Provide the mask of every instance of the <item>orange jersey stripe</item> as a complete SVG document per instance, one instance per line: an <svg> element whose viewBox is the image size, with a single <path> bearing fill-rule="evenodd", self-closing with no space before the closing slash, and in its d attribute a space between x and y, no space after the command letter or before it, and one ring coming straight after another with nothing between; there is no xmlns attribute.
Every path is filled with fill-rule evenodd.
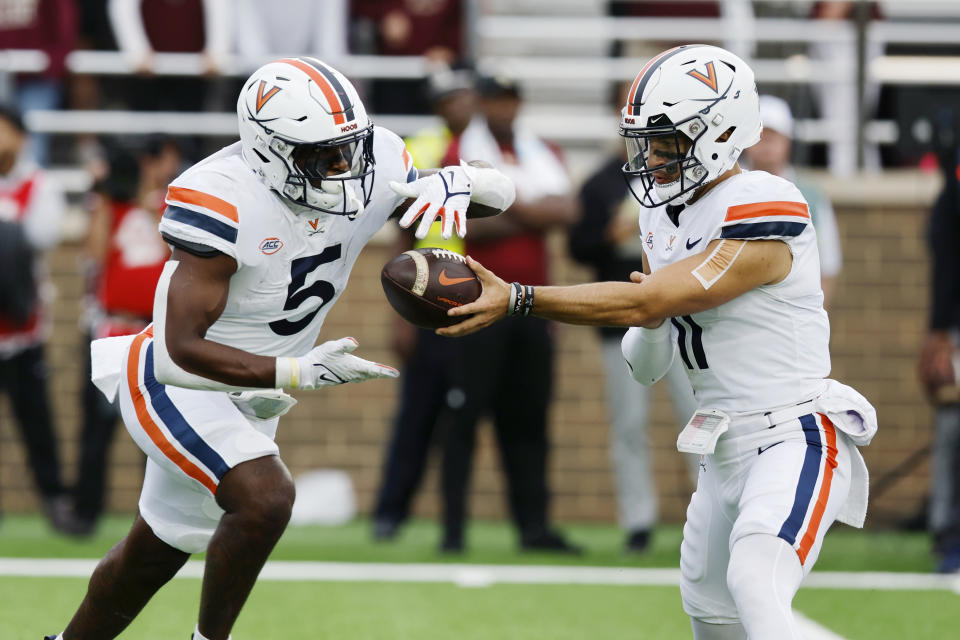
<svg viewBox="0 0 960 640"><path fill-rule="evenodd" d="M206 193L183 187L169 186L167 194L167 198L178 202L200 206L213 211L231 220L236 223L239 223L239 219L237 209L234 205L226 201Z"/></svg>
<svg viewBox="0 0 960 640"><path fill-rule="evenodd" d="M217 489L217 483L208 476L196 465L188 459L167 440L160 429L149 414L146 403L138 378L141 346L153 334L152 326L136 337L129 351L127 366L127 382L138 420L153 443L160 449L162 453L190 477L204 485L215 496Z"/></svg>
<svg viewBox="0 0 960 640"><path fill-rule="evenodd" d="M818 497L805 533L796 552L803 565L815 541L829 496L833 475L833 471L837 466L836 429L827 416L823 414L818 414L826 438L826 459L824 465L824 473Z"/></svg>
<svg viewBox="0 0 960 640"><path fill-rule="evenodd" d="M411 155L405 147L402 153L402 157L404 164L404 168L409 172L410 169L413 163Z"/></svg>
<svg viewBox="0 0 960 640"><path fill-rule="evenodd" d="M343 113L344 109L335 90L326 78L325 78L311 66L297 59L282 59L278 61L292 65L307 74L318 86L329 103L333 112L334 120L335 124L342 124L347 122Z"/></svg>
<svg viewBox="0 0 960 640"><path fill-rule="evenodd" d="M774 216L792 216L810 219L808 207L805 203L784 201L771 201L732 206L728 208L724 222L728 222L757 217Z"/></svg>

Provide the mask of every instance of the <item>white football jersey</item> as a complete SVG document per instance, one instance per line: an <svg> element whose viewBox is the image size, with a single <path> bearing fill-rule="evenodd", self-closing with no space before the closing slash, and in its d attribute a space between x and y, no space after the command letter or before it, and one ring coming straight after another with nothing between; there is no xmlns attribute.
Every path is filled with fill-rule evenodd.
<svg viewBox="0 0 960 640"><path fill-rule="evenodd" d="M417 173L401 139L389 130L375 127L373 145L375 164L371 200L357 219L318 212L296 213L262 182L242 158L240 142L227 147L191 167L171 183L166 198L167 208L158 227L168 237L208 246L236 259L238 269L231 279L225 309L206 334L207 339L260 355L303 356L314 346L325 316L346 287L350 271L362 249L404 199L389 188L389 181L408 182L417 179ZM160 279L154 311L156 327L161 330L168 277Z"/></svg>
<svg viewBox="0 0 960 640"><path fill-rule="evenodd" d="M700 407L731 412L751 412L804 401L822 393L830 369L828 316L824 310L816 236L804 197L792 183L762 171L749 171L724 180L680 213L675 225L663 206L651 209L641 208L639 226L651 272L700 252L714 239L778 239L787 243L793 255L792 269L784 280L776 284L760 286L714 309L671 319L673 335Z"/></svg>

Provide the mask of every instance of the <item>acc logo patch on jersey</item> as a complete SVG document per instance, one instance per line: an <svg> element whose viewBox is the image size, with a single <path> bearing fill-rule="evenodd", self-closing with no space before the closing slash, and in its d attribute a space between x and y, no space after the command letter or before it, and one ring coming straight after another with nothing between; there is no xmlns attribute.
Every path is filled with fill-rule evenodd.
<svg viewBox="0 0 960 640"><path fill-rule="evenodd" d="M653 248L653 234L652 232L648 232L647 237L646 235L645 243L648 247L648 248L652 250Z"/></svg>
<svg viewBox="0 0 960 640"><path fill-rule="evenodd" d="M279 251L283 247L283 243L279 238L271 237L263 240L260 245L260 250L267 255L271 255Z"/></svg>

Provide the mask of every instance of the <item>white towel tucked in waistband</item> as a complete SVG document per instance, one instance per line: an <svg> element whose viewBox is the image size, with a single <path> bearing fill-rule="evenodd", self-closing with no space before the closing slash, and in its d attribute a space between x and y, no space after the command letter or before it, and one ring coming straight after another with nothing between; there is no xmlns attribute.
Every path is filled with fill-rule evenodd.
<svg viewBox="0 0 960 640"><path fill-rule="evenodd" d="M867 446L878 430L878 423L875 409L864 396L852 388L834 380L827 380L827 389L814 401L817 412L826 415L838 430L843 432L857 446ZM837 520L858 528L863 526L866 516L869 493L869 473L862 456L856 447L852 447L851 476L851 484L848 498L837 516Z"/></svg>
<svg viewBox="0 0 960 640"><path fill-rule="evenodd" d="M115 399L118 391L124 359L136 335L127 335L93 340L90 347L91 355L91 379L94 384L106 397L111 403Z"/></svg>

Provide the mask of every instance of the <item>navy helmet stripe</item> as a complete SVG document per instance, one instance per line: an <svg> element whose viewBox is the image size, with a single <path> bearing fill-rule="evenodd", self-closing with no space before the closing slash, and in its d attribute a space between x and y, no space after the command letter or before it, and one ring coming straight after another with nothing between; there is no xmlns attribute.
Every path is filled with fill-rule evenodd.
<svg viewBox="0 0 960 640"><path fill-rule="evenodd" d="M642 78L633 96L634 101L632 104L637 108L640 106L646 85L656 70L666 61L676 55L704 45L684 45L674 50L669 52L648 69ZM645 122L640 124L645 126Z"/></svg>
<svg viewBox="0 0 960 640"><path fill-rule="evenodd" d="M348 121L355 119L354 110L354 106L351 101L348 94L342 84L331 70L318 60L308 57L303 57L301 60L313 67L327 79L333 87L339 98L343 107L345 116Z"/></svg>

